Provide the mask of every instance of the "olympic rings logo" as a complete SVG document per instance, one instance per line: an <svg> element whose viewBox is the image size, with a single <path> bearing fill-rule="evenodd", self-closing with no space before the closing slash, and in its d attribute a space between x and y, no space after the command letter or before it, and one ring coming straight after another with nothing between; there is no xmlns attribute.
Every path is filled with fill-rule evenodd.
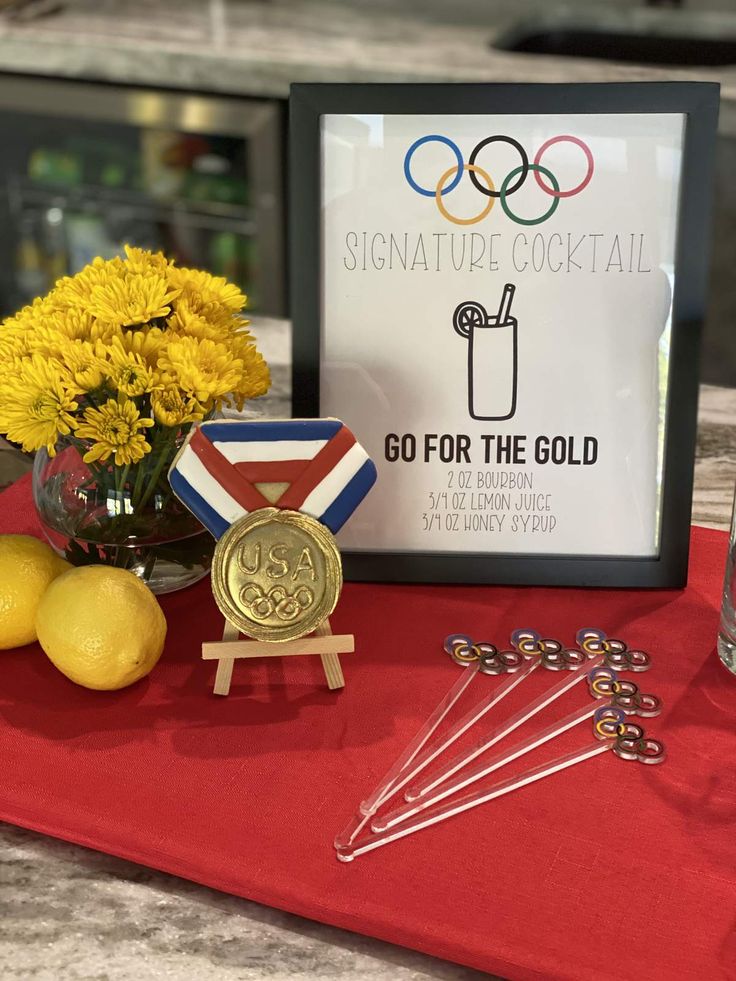
<svg viewBox="0 0 736 981"><path fill-rule="evenodd" d="M582 628L576 635L577 642L588 655L593 656L604 655L605 662L609 667L636 672L647 671L651 664L650 657L645 651L630 649L624 641L609 637L602 631L597 628Z"/></svg>
<svg viewBox="0 0 736 981"><path fill-rule="evenodd" d="M634 714L644 717L653 717L659 715L662 709L662 702L657 696L642 692L635 683L627 680L620 680L616 671L608 667L600 666L591 670L588 675L588 685L591 696L595 698L607 698L610 702L610 706L620 710L625 714ZM597 728L597 733L602 734L601 729Z"/></svg>
<svg viewBox="0 0 736 981"><path fill-rule="evenodd" d="M646 764L660 764L666 757L666 748L661 741L647 737L643 728L625 720L624 714L614 707L606 707L596 711L594 718L594 733L597 739L604 741L612 740L613 753L623 760L636 761Z"/></svg>
<svg viewBox="0 0 736 981"><path fill-rule="evenodd" d="M501 651L494 644L474 641L468 636L463 634L452 634L445 639L444 648L456 664L466 667L477 663L477 668L481 673L494 675L517 672L524 664L526 659L517 651Z"/></svg>
<svg viewBox="0 0 736 981"><path fill-rule="evenodd" d="M505 214L517 224L531 226L543 223L554 214L562 198L572 197L582 192L591 181L594 170L594 159L590 148L580 138L570 135L561 135L548 139L537 151L531 164L524 146L510 136L492 135L480 141L471 152L468 163L464 162L460 149L453 141L443 135L429 134L416 140L409 148L404 159L404 175L411 188L422 196L434 198L438 209L445 219L457 225L473 225L487 217L498 199ZM572 189L562 190L555 175L540 162L546 150L557 143L571 143L581 148L587 163L586 175ZM423 145L434 142L447 146L455 155L456 163L441 174L434 189L422 187L412 176L411 164L414 153ZM515 215L507 200L525 184L530 171L543 192L552 198L552 203L546 212L539 217L528 219ZM506 175L498 189L488 172L476 163L479 154L487 146L499 142L508 144L517 151L521 163ZM477 215L469 218L460 218L450 213L442 199L457 187L466 171L473 185L488 201Z"/></svg>
<svg viewBox="0 0 736 981"><path fill-rule="evenodd" d="M543 667L551 671L575 670L584 664L587 659L586 654L577 649L565 649L559 641L549 638L543 638L538 632L528 629L518 629L511 634L511 642L513 646L527 657L539 656Z"/></svg>
<svg viewBox="0 0 736 981"><path fill-rule="evenodd" d="M292 621L303 611L309 608L314 602L314 595L312 590L306 585L299 586L292 596L282 585L273 585L266 594L256 583L248 583L240 590L240 599L247 613L253 620L262 621L267 619L275 614L281 620L287 622Z"/></svg>

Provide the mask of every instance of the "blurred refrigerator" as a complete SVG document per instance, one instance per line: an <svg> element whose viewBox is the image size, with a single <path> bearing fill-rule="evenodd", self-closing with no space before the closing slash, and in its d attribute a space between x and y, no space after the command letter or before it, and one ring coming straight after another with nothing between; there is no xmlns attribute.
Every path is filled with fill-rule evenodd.
<svg viewBox="0 0 736 981"><path fill-rule="evenodd" d="M0 123L4 137L0 158L0 175L5 193L0 193L0 315L4 316L48 289L59 276L75 272L97 255L108 257L122 253L123 243L164 251L181 265L201 267L235 282L249 295L248 310L269 315L285 315L287 308L284 232L283 143L283 111L281 103L223 96L197 95L94 83L0 75Z"/></svg>

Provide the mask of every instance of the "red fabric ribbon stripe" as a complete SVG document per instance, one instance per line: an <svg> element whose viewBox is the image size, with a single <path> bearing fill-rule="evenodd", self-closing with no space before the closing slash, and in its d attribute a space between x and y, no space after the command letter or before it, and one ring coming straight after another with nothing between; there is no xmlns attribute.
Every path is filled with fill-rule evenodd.
<svg viewBox="0 0 736 981"><path fill-rule="evenodd" d="M231 497L249 512L260 508L272 506L270 502L243 476L237 471L236 467L227 460L202 433L198 428L189 441L190 447L213 477Z"/></svg>
<svg viewBox="0 0 736 981"><path fill-rule="evenodd" d="M234 464L236 471L245 479L254 483L291 483L297 479L304 470L307 461L301 460L291 460L287 461L257 461L239 462Z"/></svg>
<svg viewBox="0 0 736 981"><path fill-rule="evenodd" d="M277 506L284 509L299 510L311 492L335 467L356 442L355 436L345 427L338 431L306 466L301 476L296 479L278 500Z"/></svg>

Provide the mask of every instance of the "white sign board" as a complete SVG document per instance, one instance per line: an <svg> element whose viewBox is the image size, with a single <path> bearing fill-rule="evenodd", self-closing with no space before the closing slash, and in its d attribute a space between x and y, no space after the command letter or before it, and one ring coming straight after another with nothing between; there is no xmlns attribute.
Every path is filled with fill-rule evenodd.
<svg viewBox="0 0 736 981"><path fill-rule="evenodd" d="M685 115L680 113L516 115L323 114L321 118L322 243L320 413L341 417L358 436L378 465L378 483L339 539L350 550L652 557L660 550L660 507L672 298Z"/></svg>

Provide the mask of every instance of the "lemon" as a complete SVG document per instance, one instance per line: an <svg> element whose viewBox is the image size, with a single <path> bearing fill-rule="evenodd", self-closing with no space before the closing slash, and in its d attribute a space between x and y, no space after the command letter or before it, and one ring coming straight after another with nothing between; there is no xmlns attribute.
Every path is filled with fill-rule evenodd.
<svg viewBox="0 0 736 981"><path fill-rule="evenodd" d="M0 535L0 649L7 649L28 644L36 640L35 618L40 599L50 583L71 566L57 555L49 545L30 535Z"/></svg>
<svg viewBox="0 0 736 981"><path fill-rule="evenodd" d="M166 619L154 595L135 575L125 570L99 565L91 565L72 569L54 581L44 595L38 609L36 621L39 642L52 663L73 682L94 690L116 690L130 685L147 675L158 661L163 649L166 633Z"/></svg>

